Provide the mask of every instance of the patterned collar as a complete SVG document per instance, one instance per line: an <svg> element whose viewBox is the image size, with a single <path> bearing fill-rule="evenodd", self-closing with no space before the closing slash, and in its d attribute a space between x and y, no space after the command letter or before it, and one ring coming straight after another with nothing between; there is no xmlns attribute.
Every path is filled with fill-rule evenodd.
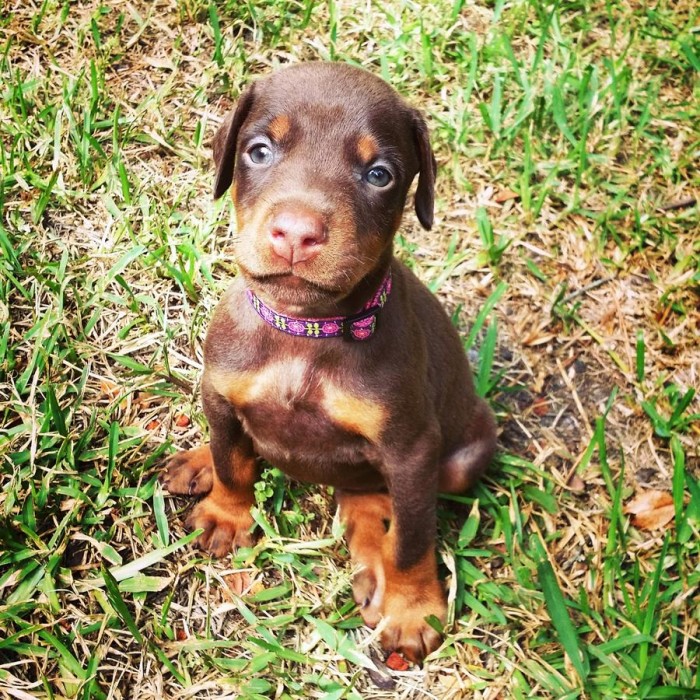
<svg viewBox="0 0 700 700"><path fill-rule="evenodd" d="M291 317L276 312L262 302L251 290L247 290L248 299L255 310L266 323L276 329L295 336L314 338L328 338L343 337L355 340L365 340L371 337L376 329L378 313L387 301L392 285L391 271L386 276L375 294L367 303L361 312L350 316L342 317L303 319Z"/></svg>

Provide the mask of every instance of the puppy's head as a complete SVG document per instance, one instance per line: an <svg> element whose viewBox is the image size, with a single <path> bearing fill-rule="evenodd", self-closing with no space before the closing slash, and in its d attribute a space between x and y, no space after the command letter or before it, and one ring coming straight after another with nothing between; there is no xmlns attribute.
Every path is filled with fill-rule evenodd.
<svg viewBox="0 0 700 700"><path fill-rule="evenodd" d="M231 186L239 230L235 244L237 261L249 284L262 298L291 314L332 309L375 271L385 269L391 255L392 238L399 225L410 183L419 174L414 207L420 222L427 230L432 226L435 166L425 123L419 113L407 105L385 82L363 70L342 64L308 63L283 69L249 86L214 138L213 149L216 168L215 198L221 197Z"/></svg>

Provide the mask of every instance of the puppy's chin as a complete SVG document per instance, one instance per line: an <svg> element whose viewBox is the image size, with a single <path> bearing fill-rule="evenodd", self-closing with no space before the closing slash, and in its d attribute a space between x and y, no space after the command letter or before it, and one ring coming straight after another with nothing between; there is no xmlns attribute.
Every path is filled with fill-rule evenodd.
<svg viewBox="0 0 700 700"><path fill-rule="evenodd" d="M347 290L330 289L292 273L262 274L254 274L242 269L248 287L267 304L276 311L292 316L317 316L332 315L335 311L339 300L348 294Z"/></svg>

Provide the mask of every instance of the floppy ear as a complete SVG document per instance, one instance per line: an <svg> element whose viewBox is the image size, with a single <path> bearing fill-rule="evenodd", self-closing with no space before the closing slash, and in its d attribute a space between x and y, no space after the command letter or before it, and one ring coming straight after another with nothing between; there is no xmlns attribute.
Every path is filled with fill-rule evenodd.
<svg viewBox="0 0 700 700"><path fill-rule="evenodd" d="M420 113L414 110L413 117L414 140L419 161L419 175L415 198L415 210L422 227L428 230L432 227L434 212L434 194L436 174L436 162L430 144L428 129L426 124Z"/></svg>
<svg viewBox="0 0 700 700"><path fill-rule="evenodd" d="M234 170L237 140L239 132L254 102L254 83L244 91L240 98L234 111L229 113L215 135L212 142L213 156L216 169L216 176L214 190L214 199L218 199L228 190L232 183Z"/></svg>

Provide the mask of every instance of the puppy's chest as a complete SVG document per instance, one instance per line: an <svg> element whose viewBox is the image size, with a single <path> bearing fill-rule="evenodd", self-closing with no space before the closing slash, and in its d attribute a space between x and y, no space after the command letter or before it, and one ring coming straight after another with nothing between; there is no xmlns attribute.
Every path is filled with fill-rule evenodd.
<svg viewBox="0 0 700 700"><path fill-rule="evenodd" d="M214 387L231 402L247 433L254 439L264 456L271 458L282 452L287 459L303 459L319 449L332 452L360 439L375 445L382 432L386 417L384 408L378 401L314 368L313 364L300 357L271 363L255 371L247 371L214 377Z"/></svg>

